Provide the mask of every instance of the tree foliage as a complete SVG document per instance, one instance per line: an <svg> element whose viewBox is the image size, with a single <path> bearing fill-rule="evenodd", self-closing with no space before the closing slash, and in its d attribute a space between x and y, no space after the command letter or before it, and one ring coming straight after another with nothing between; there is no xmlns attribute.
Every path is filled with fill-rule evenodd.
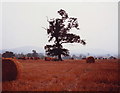
<svg viewBox="0 0 120 93"><path fill-rule="evenodd" d="M6 52L2 54L2 57L6 58L10 58L15 57L15 54L13 52L7 51Z"/></svg>
<svg viewBox="0 0 120 93"><path fill-rule="evenodd" d="M38 52L37 54L36 50L32 50L33 53L32 54L33 57L38 57Z"/></svg>
<svg viewBox="0 0 120 93"><path fill-rule="evenodd" d="M60 9L58 12L58 14L62 17L60 18L54 18L50 20L47 20L49 24L49 27L47 29L47 33L49 36L48 42L49 40L49 42L53 40L54 40L54 44L52 45L47 45L45 46L46 54L52 56L58 56L58 59L61 60L62 60L61 55L66 56L70 55L69 54L69 50L64 48L63 48L62 44L65 43L80 43L84 45L87 43L79 37L81 36L71 33L69 33L72 28L77 28L75 29L79 30L79 26L78 23L77 18L71 17L69 17L65 10Z"/></svg>

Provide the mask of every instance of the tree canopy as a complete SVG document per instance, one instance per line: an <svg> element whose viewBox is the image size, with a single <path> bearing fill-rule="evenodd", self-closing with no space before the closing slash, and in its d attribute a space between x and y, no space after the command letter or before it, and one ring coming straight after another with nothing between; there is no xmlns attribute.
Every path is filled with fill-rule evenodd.
<svg viewBox="0 0 120 93"><path fill-rule="evenodd" d="M72 28L77 28L75 29L79 30L79 25L77 19L78 18L70 17L69 17L65 10L61 9L58 12L58 14L62 17L60 18L55 18L48 20L47 20L49 24L49 27L47 29L47 33L49 37L48 42L52 42L50 41L54 40L54 44L52 45L47 45L45 46L46 54L52 56L56 56L59 58L57 59L62 61L62 56L61 58L62 54L64 56L68 56L69 54L69 50L64 48L63 48L62 44L65 43L80 43L84 45L87 43L79 37L81 36L71 33L69 33Z"/></svg>
<svg viewBox="0 0 120 93"><path fill-rule="evenodd" d="M7 51L6 52L2 54L2 57L6 58L10 58L15 57L15 54L13 52Z"/></svg>

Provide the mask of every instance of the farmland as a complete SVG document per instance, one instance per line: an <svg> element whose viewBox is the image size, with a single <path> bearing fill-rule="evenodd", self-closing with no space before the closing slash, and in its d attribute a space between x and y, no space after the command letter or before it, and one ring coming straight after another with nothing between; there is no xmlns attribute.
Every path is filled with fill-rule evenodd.
<svg viewBox="0 0 120 93"><path fill-rule="evenodd" d="M86 63L86 61L84 60L66 60L59 62L61 61L45 61L40 59L38 60L18 60L22 65L22 69L21 76L18 80L3 82L2 85L2 90L5 91L119 91L120 87L118 67L119 66L118 61L117 59L96 60L95 63Z"/></svg>

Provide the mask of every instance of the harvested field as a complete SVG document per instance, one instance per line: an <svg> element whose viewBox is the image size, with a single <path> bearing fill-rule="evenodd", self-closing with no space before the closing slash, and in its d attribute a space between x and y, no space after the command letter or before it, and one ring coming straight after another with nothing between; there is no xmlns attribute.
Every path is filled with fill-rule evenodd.
<svg viewBox="0 0 120 93"><path fill-rule="evenodd" d="M2 87L3 91L119 91L120 87L120 83L118 77L118 60L114 60L110 59L112 60L96 60L95 63L90 63L92 64L86 63L86 60L66 60L61 62L55 61L34 60L19 60L19 62L21 62L23 66L22 75L18 80L8 82L4 82L2 83Z"/></svg>

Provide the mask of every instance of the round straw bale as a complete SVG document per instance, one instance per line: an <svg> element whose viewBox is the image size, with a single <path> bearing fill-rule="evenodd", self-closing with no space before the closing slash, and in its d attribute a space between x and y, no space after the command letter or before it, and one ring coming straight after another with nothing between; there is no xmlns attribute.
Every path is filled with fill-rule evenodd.
<svg viewBox="0 0 120 93"><path fill-rule="evenodd" d="M89 63L94 63L95 61L94 57L90 56L91 57L87 57L86 62Z"/></svg>
<svg viewBox="0 0 120 93"><path fill-rule="evenodd" d="M16 60L15 60L8 58L4 58L6 59L2 59L2 81L10 81L15 80L19 78L20 78L21 74L21 71L22 67L21 63L20 63Z"/></svg>

